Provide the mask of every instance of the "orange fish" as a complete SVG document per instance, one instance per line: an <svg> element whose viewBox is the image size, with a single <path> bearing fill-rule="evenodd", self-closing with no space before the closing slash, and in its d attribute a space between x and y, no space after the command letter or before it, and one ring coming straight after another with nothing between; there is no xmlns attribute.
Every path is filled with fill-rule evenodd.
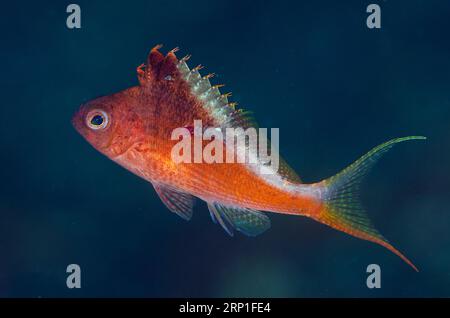
<svg viewBox="0 0 450 318"><path fill-rule="evenodd" d="M200 66L190 69L186 63L188 56L179 60L175 54L177 48L164 55L159 52L161 46L157 46L149 53L146 63L137 68L139 85L108 96L98 98L81 105L72 120L74 127L92 146L112 160L152 184L161 199L168 209L187 220L191 219L195 197L207 203L213 221L217 222L232 236L234 229L250 236L258 235L270 227L270 220L262 211L306 216L331 227L359 238L380 244L397 255L417 271L415 266L374 228L358 200L358 188L363 177L379 158L397 143L409 140L426 139L420 135L393 139L376 147L336 175L316 183L303 184L297 174L281 159L279 169L272 174L263 174L247 163L175 163L170 153L178 141L171 138L173 130L180 127L192 127L194 120L201 120L204 126L222 128L251 127L255 125L247 112L235 109L235 103L228 103L228 94L222 95L219 91L219 85L211 86L209 79L213 74L202 77L199 73Z"/></svg>

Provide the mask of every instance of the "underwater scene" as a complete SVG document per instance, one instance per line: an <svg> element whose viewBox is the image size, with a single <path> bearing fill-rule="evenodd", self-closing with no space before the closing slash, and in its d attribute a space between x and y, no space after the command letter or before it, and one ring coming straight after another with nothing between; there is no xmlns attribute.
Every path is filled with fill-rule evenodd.
<svg viewBox="0 0 450 318"><path fill-rule="evenodd" d="M54 297L223 298L236 297L309 298L450 297L450 1L340 1L142 0L120 1L69 1L8 2L1 6L1 134L0 249L0 297Z"/></svg>

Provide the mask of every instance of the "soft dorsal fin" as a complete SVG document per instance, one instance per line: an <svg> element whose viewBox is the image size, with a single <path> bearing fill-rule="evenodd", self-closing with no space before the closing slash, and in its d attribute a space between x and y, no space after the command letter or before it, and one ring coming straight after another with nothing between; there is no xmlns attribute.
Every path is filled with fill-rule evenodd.
<svg viewBox="0 0 450 318"><path fill-rule="evenodd" d="M270 220L264 213L254 210L245 208L228 206L213 202L208 204L210 214L214 222L220 224L230 236L233 236L233 228L249 236L257 236L270 228Z"/></svg>
<svg viewBox="0 0 450 318"><path fill-rule="evenodd" d="M195 200L195 197L189 194L167 186L160 184L153 184L153 185L157 193L162 201L170 211L176 213L181 217L186 220L190 220L192 216L193 212L193 208Z"/></svg>
<svg viewBox="0 0 450 318"><path fill-rule="evenodd" d="M279 160L279 165L278 174L284 178L285 180L295 184L299 184L302 183L301 179L298 175L287 163L280 155Z"/></svg>

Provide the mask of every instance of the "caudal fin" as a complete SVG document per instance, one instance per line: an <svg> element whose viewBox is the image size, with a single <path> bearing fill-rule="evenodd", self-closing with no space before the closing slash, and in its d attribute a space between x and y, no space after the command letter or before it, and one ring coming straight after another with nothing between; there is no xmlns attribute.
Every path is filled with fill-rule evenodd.
<svg viewBox="0 0 450 318"><path fill-rule="evenodd" d="M409 136L407 137L393 139L382 144L374 148L338 174L321 182L326 189L323 195L324 205L319 214L315 219L329 226L353 236L379 244L390 250L401 258L415 270L418 271L415 265L407 258L387 241L373 226L360 203L359 198L359 188L363 178L380 157L396 144L404 141L413 140L422 140L427 138L420 136Z"/></svg>

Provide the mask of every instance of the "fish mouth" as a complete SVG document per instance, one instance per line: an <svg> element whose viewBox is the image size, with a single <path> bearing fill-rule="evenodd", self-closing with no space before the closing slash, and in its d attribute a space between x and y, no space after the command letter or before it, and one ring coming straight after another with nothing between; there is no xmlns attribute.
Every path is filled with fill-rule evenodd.
<svg viewBox="0 0 450 318"><path fill-rule="evenodd" d="M83 133L85 129L84 123L84 119L86 111L85 108L84 104L83 104L77 109L79 110L75 111L71 118L71 123L77 132L83 136L86 135Z"/></svg>
<svg viewBox="0 0 450 318"><path fill-rule="evenodd" d="M81 123L79 112L78 111L72 116L71 121L71 123L72 125L78 133L82 134Z"/></svg>

